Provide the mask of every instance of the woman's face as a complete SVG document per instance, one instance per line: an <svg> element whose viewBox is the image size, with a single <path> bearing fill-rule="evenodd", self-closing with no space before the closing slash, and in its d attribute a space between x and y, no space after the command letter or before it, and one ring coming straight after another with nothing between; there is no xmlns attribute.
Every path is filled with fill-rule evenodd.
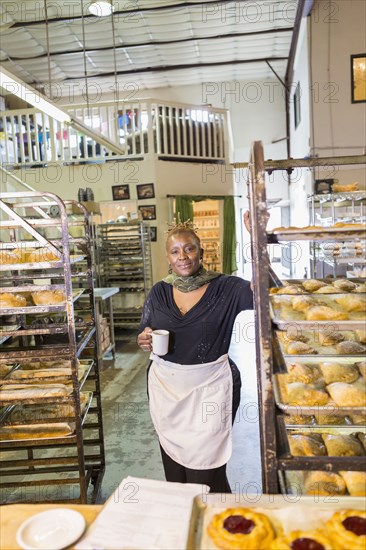
<svg viewBox="0 0 366 550"><path fill-rule="evenodd" d="M186 232L176 233L168 238L166 245L167 257L169 263L174 273L180 276L188 277L196 273L199 269L201 265L202 253L198 243L193 234Z"/></svg>

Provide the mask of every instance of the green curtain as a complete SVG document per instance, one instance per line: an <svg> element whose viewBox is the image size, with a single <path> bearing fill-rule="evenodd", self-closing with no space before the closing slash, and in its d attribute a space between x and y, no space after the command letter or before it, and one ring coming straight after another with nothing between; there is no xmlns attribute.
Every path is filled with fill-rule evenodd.
<svg viewBox="0 0 366 550"><path fill-rule="evenodd" d="M189 220L193 223L193 208L192 199L189 198L182 195L177 195L175 198L175 218L177 222L179 218L183 222Z"/></svg>
<svg viewBox="0 0 366 550"><path fill-rule="evenodd" d="M236 246L235 223L235 218L234 199L231 195L224 198L224 216L223 239L223 252L222 257L223 273L230 275L237 269L236 258Z"/></svg>

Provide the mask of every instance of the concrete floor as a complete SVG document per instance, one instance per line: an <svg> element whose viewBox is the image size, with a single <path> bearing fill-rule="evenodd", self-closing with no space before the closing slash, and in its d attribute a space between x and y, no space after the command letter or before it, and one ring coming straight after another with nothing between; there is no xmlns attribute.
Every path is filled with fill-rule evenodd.
<svg viewBox="0 0 366 550"><path fill-rule="evenodd" d="M106 471L103 481L100 502L104 502L118 485L123 478L129 475L139 477L163 480L164 476L157 439L150 418L146 390L146 368L148 361L148 354L138 349L135 341L136 333L121 331L116 333L117 344L117 356L114 364L106 362L103 366L101 374L103 414L106 456ZM261 493L261 478L257 394L255 361L253 312L243 312L238 316L235 325L229 354L240 369L243 384L241 402L234 425L233 434L233 454L228 465L228 477L234 493Z"/></svg>

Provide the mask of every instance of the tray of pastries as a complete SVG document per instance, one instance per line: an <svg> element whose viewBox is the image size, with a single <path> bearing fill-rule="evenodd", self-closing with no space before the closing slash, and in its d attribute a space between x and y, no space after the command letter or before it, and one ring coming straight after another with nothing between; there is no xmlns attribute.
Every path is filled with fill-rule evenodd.
<svg viewBox="0 0 366 550"><path fill-rule="evenodd" d="M249 494L244 491L240 494L210 494L194 497L188 538L186 550L209 550L225 549L240 550L325 550L344 549L364 550L366 539L365 526L366 522L365 499L361 497L344 497L340 496L336 499L316 499L312 496L299 496L295 499L281 495Z"/></svg>
<svg viewBox="0 0 366 550"><path fill-rule="evenodd" d="M320 362L319 367L308 368L304 365L298 364L287 374L277 374L273 376L273 386L275 399L278 407L287 414L296 415L310 415L322 412L334 415L343 414L366 414L366 381L360 372L364 370L365 362L360 360L361 370L356 364L347 366L338 364L334 361ZM300 373L304 373L304 376L294 376L295 370Z"/></svg>
<svg viewBox="0 0 366 550"><path fill-rule="evenodd" d="M290 324L285 331L274 331L274 342L276 347L284 357L284 361L289 360L286 356L306 356L310 355L329 356L333 355L342 356L351 356L360 357L365 356L366 350L366 331L364 328L351 331L339 331L336 322L325 322L322 324L314 324L311 331L309 326L307 330L295 323Z"/></svg>
<svg viewBox="0 0 366 550"><path fill-rule="evenodd" d="M304 471L301 470L297 471L286 471L281 474L280 479L281 490L284 494L291 495L305 495L312 498L313 502L320 501L337 501L343 498L351 502L351 498L358 498L362 499L365 517L366 519L365 483L366 485L366 473L362 471L343 470L331 472L320 470L310 470ZM334 548L345 550L357 548L365 548L366 542L366 530L362 542L363 546L335 546Z"/></svg>
<svg viewBox="0 0 366 550"><path fill-rule="evenodd" d="M0 426L0 442L4 443L16 441L24 441L38 439L54 439L68 437L73 435L75 431L75 423L57 422L59 423L49 423L41 424L43 423L9 426Z"/></svg>
<svg viewBox="0 0 366 550"><path fill-rule="evenodd" d="M355 432L353 426L338 426L335 428L324 427L298 428L297 429L291 428L286 429L288 443L291 455L295 457L314 456L344 457L353 456L366 457L366 450L365 427L359 427L360 432ZM364 492L366 497L366 483Z"/></svg>
<svg viewBox="0 0 366 550"><path fill-rule="evenodd" d="M286 226L277 227L266 232L268 236L284 237L288 240L303 240L307 238L307 236L312 237L312 240L317 239L323 240L328 238L327 235L338 234L336 233L348 234L350 239L357 234L366 231L366 223L350 223L338 222L326 227L319 225L310 225L302 227L290 226L286 227Z"/></svg>
<svg viewBox="0 0 366 550"><path fill-rule="evenodd" d="M361 294L366 294L366 281L362 277L350 279L345 278L327 279L299 279L283 280L283 286L270 288L270 294L281 295L315 294L340 294L344 293Z"/></svg>
<svg viewBox="0 0 366 550"><path fill-rule="evenodd" d="M366 294L350 294L325 294L321 295L309 294L308 295L302 294L294 296L277 294L270 296L270 311L272 320L281 330L285 330L290 326L296 325L301 328L313 327L316 324L324 324L330 321L337 330L352 330L364 328L366 323Z"/></svg>
<svg viewBox="0 0 366 550"><path fill-rule="evenodd" d="M14 292L16 293L6 292L0 293L0 309L28 308L32 308L32 311L35 307L42 306L56 306L65 305L66 299L66 295L64 291L59 289L54 290L35 290L32 292ZM76 301L83 293L85 289L74 289L72 293L73 295L73 301Z"/></svg>

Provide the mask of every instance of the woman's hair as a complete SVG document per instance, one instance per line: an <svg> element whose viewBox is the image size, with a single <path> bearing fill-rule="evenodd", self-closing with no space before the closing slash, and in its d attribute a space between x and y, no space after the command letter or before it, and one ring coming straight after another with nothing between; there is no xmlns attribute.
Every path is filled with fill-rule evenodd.
<svg viewBox="0 0 366 550"><path fill-rule="evenodd" d="M184 233L188 233L192 235L200 249L202 249L200 239L197 233L198 228L189 219L183 222L180 219L178 216L178 223L168 223L168 229L166 232L167 237L166 238L166 243L170 237L174 235Z"/></svg>

